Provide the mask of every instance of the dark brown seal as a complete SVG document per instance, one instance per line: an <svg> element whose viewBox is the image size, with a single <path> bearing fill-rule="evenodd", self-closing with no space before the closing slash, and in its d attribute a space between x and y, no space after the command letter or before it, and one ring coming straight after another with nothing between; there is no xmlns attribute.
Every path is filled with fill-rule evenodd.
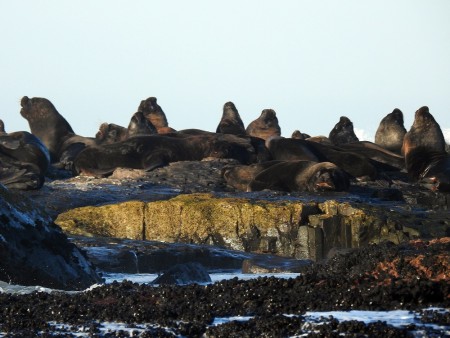
<svg viewBox="0 0 450 338"><path fill-rule="evenodd" d="M278 123L278 118L277 120L276 112L272 109L264 109L261 114L260 117L253 121L248 125L246 129L246 133L251 136L257 137L266 140L272 136L281 136L281 129Z"/></svg>
<svg viewBox="0 0 450 338"><path fill-rule="evenodd" d="M368 177L374 180L378 175L378 171L374 163L364 155L332 145L329 145L305 140L277 137L271 137L266 142L266 146L274 160L290 161L291 160L304 160L320 162L332 162L355 178L360 177Z"/></svg>
<svg viewBox="0 0 450 338"><path fill-rule="evenodd" d="M354 132L353 124L350 119L345 116L341 116L339 121L330 132L329 137L330 141L335 145L338 145L360 141Z"/></svg>
<svg viewBox="0 0 450 338"><path fill-rule="evenodd" d="M44 144L35 136L29 132L21 131L10 133L5 133L4 128L3 121L0 120L3 130L0 134L0 183L12 189L19 189L23 190L38 189L44 184L45 179L45 175L48 169L50 162L50 155L48 150Z"/></svg>
<svg viewBox="0 0 450 338"><path fill-rule="evenodd" d="M219 124L216 129L216 133L232 134L239 135L245 135L246 131L242 120L240 116L238 111L233 102L226 102L223 107L223 113Z"/></svg>
<svg viewBox="0 0 450 338"><path fill-rule="evenodd" d="M135 169L143 169L149 171L168 164L172 162L201 160L208 157L223 158L232 158L244 163L251 163L255 158L254 150L250 142L240 138L235 141L229 137L237 137L233 135L204 134L190 136L186 135L170 136L156 135L132 137L123 141L96 147L89 147L80 152L74 161L73 172L76 175L82 174L100 177L109 175L117 168L121 167Z"/></svg>
<svg viewBox="0 0 450 338"><path fill-rule="evenodd" d="M441 128L429 111L428 106L424 106L415 112L415 118L413 124L410 129L405 135L402 149L405 159L406 170L411 179L415 181L424 181L430 189L441 191L450 191L450 155L445 151L446 143Z"/></svg>
<svg viewBox="0 0 450 338"><path fill-rule="evenodd" d="M292 133L291 138L297 139L301 139L304 140L310 138L311 138L311 136L307 134L303 133L298 130L296 130Z"/></svg>
<svg viewBox="0 0 450 338"><path fill-rule="evenodd" d="M28 121L31 133L40 139L49 150L52 162L62 162L61 159L64 158L64 161L71 161L78 151L88 145L95 145L95 139L76 135L70 125L62 115L58 112L54 106L48 99L36 97L30 99L25 95L21 100L21 104L22 108L20 112L23 117ZM62 166L67 166L63 163Z"/></svg>
<svg viewBox="0 0 450 338"><path fill-rule="evenodd" d="M157 130L153 124L145 117L144 113L140 112L136 112L131 118L127 128L113 123L102 123L99 128L98 132L96 134L95 138L98 145L115 143L116 142L122 141L128 138L136 136L148 135L157 134Z"/></svg>
<svg viewBox="0 0 450 338"><path fill-rule="evenodd" d="M225 169L224 173L224 177L228 184L241 190L248 191L258 191L267 189L290 192L308 191L312 192L323 191L347 191L350 185L348 175L333 163L327 162L301 161L272 161L260 164L255 164L248 166L238 166Z"/></svg>
<svg viewBox="0 0 450 338"><path fill-rule="evenodd" d="M175 130L169 127L168 121L164 112L157 102L157 97L149 97L148 99L142 100L138 108L138 111L141 111L144 115L152 124L157 129L158 133L162 134L170 132L174 132Z"/></svg>
<svg viewBox="0 0 450 338"><path fill-rule="evenodd" d="M406 130L404 126L404 122L403 113L397 108L390 113L385 116L381 121L375 135L375 143L383 147L388 150L396 153L400 153L402 148L404 135L406 134Z"/></svg>

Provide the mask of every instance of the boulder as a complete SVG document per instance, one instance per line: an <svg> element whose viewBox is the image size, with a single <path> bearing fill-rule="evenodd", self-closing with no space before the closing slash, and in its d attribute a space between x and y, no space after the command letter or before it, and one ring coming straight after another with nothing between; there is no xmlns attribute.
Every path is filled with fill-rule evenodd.
<svg viewBox="0 0 450 338"><path fill-rule="evenodd" d="M94 267L74 244L70 243L64 233L52 222L51 218L32 206L31 202L23 195L12 193L0 184L0 280L10 283L25 285L40 285L46 287L67 290L84 290L93 284L101 282L101 278L97 274Z"/></svg>
<svg viewBox="0 0 450 338"><path fill-rule="evenodd" d="M179 264L172 267L164 273L156 278L151 284L172 284L179 285L197 283L210 283L211 279L207 271L201 264L193 262L189 262L191 263Z"/></svg>

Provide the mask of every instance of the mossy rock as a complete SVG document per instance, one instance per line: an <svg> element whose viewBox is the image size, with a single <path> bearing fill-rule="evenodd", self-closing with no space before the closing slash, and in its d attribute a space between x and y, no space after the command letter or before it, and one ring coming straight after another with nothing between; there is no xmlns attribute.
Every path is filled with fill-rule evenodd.
<svg viewBox="0 0 450 338"><path fill-rule="evenodd" d="M84 235L153 240L164 242L178 242L202 244L211 244L241 251L270 253L285 256L318 260L326 257L329 251L336 249L359 247L388 240L395 243L402 242L419 235L411 228L406 228L387 214L386 209L365 205L358 205L330 200L323 202L304 202L297 200L262 200L238 197L220 197L207 193L180 195L171 199L146 203L135 201L102 206L77 208L59 215L56 221L67 233Z"/></svg>

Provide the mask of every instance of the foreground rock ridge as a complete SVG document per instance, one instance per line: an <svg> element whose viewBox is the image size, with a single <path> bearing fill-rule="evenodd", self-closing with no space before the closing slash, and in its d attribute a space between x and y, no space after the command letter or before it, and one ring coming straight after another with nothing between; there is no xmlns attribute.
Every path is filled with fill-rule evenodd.
<svg viewBox="0 0 450 338"><path fill-rule="evenodd" d="M59 227L54 224L49 216L34 207L31 201L21 196L17 196L0 186L0 252L1 256L0 265L0 280L15 284L34 285L40 285L67 290L81 290L101 281L94 267L77 247L68 241L66 236Z"/></svg>

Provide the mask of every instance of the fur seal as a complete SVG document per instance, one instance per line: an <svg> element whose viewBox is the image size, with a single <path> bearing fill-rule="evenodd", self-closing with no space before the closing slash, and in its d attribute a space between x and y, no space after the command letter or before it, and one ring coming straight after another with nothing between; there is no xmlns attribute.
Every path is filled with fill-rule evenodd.
<svg viewBox="0 0 450 338"><path fill-rule="evenodd" d="M386 115L381 121L375 135L375 143L394 153L400 153L403 144L403 140L404 136L407 132L404 126L404 121L403 114L399 108L395 108L392 112Z"/></svg>
<svg viewBox="0 0 450 338"><path fill-rule="evenodd" d="M232 134L239 135L245 135L246 131L242 120L238 112L238 111L233 102L226 102L223 107L223 113L219 124L216 129L216 133Z"/></svg>
<svg viewBox="0 0 450 338"><path fill-rule="evenodd" d="M296 130L292 133L291 138L297 139L301 139L304 140L310 138L311 138L311 136L307 134L303 133L298 130Z"/></svg>
<svg viewBox="0 0 450 338"><path fill-rule="evenodd" d="M172 137L157 134L148 136L136 136L123 141L96 147L89 147L80 152L73 162L73 172L75 176L81 174L101 177L110 175L116 168L121 167L136 169L143 169L149 171L168 164L172 162L201 160L206 157L225 158L232 158L244 163L251 163L254 159L254 150L250 143L240 139L235 142L228 137L233 135L222 135L224 136L206 134L202 135Z"/></svg>
<svg viewBox="0 0 450 338"><path fill-rule="evenodd" d="M273 137L266 141L266 145L273 159L286 161L295 160L304 160L320 162L331 162L339 167L355 178L366 176L374 180L378 175L378 171L374 163L365 156L339 147L306 140L293 139L291 138Z"/></svg>
<svg viewBox="0 0 450 338"><path fill-rule="evenodd" d="M423 181L427 186L433 190L444 191L450 191L450 156L445 149L446 143L441 128L429 111L428 106L423 106L415 112L415 118L413 124L408 132L404 136L402 151L405 158L406 169L410 178L415 181Z"/></svg>
<svg viewBox="0 0 450 338"><path fill-rule="evenodd" d="M247 166L240 166L230 167L225 169L223 175L228 184L245 191L258 191L266 189L290 192L296 192L307 191L311 192L326 191L345 191L349 189L350 184L348 176L346 173L334 164L329 162L324 162L304 161L300 160L298 161L272 161L260 164L255 164Z"/></svg>
<svg viewBox="0 0 450 338"><path fill-rule="evenodd" d="M347 143L355 142L359 141L358 137L354 134L353 124L350 119L345 116L341 116L339 121L330 132L329 137L330 141L335 145L339 145Z"/></svg>
<svg viewBox="0 0 450 338"><path fill-rule="evenodd" d="M261 114L260 117L253 121L248 125L246 129L246 133L251 136L258 137L266 141L270 136L281 136L281 129L278 123L278 120L276 116L276 112L272 109L264 109Z"/></svg>
<svg viewBox="0 0 450 338"><path fill-rule="evenodd" d="M98 131L95 136L96 143L99 145L105 144L109 144L125 140L125 139L136 136L148 135L157 134L157 131L153 124L146 118L142 112L136 112L131 118L129 124L127 128L113 123L102 123L100 126Z"/></svg>
<svg viewBox="0 0 450 338"><path fill-rule="evenodd" d="M71 164L71 161L78 151L88 145L95 145L95 139L76 135L70 125L62 115L58 112L54 106L48 99L36 97L30 99L25 95L21 100L21 109L20 114L28 121L31 133L40 139L49 150L52 163L60 162L60 165L64 167ZM66 160L70 163L65 163Z"/></svg>
<svg viewBox="0 0 450 338"><path fill-rule="evenodd" d="M4 132L0 132L0 182L9 188L25 190L41 188L44 183L44 177L48 169L50 162L50 155L48 150L44 144L35 136L29 132L21 131L10 133L5 133L3 121L0 120Z"/></svg>
<svg viewBox="0 0 450 338"><path fill-rule="evenodd" d="M162 134L170 132L174 132L175 130L169 127L167 119L165 114L161 107L158 105L156 97L149 97L148 99L142 100L138 108L138 111L142 112L146 118L150 121L153 126L157 129L158 133Z"/></svg>

